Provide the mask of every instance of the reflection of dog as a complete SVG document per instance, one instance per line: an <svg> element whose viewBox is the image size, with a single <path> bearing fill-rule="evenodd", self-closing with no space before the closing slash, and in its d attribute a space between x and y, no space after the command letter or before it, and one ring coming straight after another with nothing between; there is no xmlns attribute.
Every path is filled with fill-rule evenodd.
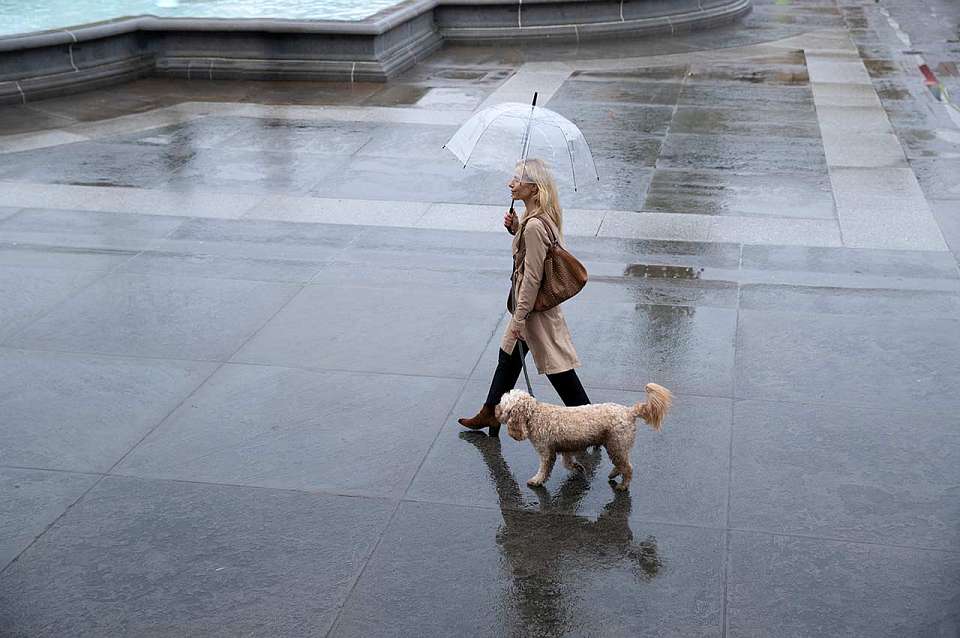
<svg viewBox="0 0 960 638"><path fill-rule="evenodd" d="M582 471L582 467L573 458L573 453L594 445L604 445L615 467L608 477L611 481L621 474L624 480L616 489L627 490L633 474L629 454L634 442L636 418L641 418L659 432L664 417L671 404L672 395L668 390L652 382L645 386L647 400L631 407L610 403L570 407L563 407L542 403L523 391L513 390L503 396L494 413L499 422L507 424L509 436L519 441L529 438L540 457L539 471L527 483L531 486L540 486L548 479L558 453L562 454L565 468Z"/></svg>
<svg viewBox="0 0 960 638"><path fill-rule="evenodd" d="M502 454L500 438L475 432L461 432L460 439L476 447L484 460L497 493L503 522L496 537L507 571L513 579L511 585L502 588L507 600L499 609L505 610L506 626L501 635L513 637L558 636L569 634L572 627L581 628L583 618L578 606L583 600L581 586L585 574L592 571L598 574L601 582L611 585L617 577L610 575L626 569L636 584L648 582L657 577L664 564L656 538L652 534L636 540L630 526L632 504L629 492L616 491L612 500L605 505L596 517L581 515L578 511L600 463L600 453L598 448L578 456L584 467L584 473L568 475L552 494L544 487L534 488L535 501L528 501L517 484ZM509 612L512 608L519 612L519 618L514 622Z"/></svg>

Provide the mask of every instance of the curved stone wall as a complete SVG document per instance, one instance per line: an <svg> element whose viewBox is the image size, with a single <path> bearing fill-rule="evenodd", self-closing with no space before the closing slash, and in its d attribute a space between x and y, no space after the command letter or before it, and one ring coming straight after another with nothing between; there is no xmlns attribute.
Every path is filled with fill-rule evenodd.
<svg viewBox="0 0 960 638"><path fill-rule="evenodd" d="M574 40L654 33L674 33L731 22L750 10L749 0L409 0L359 22L326 21L250 20L137 17L42 33L0 38L0 103L18 103L81 91L150 74L207 79L270 79L383 81L411 66L441 46L444 40L475 42L557 39Z"/></svg>

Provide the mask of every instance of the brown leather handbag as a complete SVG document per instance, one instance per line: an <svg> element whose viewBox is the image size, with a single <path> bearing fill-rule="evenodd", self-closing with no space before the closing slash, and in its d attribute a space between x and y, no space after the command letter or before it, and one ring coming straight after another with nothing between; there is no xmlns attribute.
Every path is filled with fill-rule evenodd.
<svg viewBox="0 0 960 638"><path fill-rule="evenodd" d="M554 307L576 295L586 285L588 278L587 271L583 264L562 246L551 222L538 216L551 236L551 243L547 250L544 260L544 270L533 311L543 311ZM508 299L508 309L512 314L515 309L514 291L516 274L522 273L526 248L523 244L523 232L525 224L530 220L526 220L518 231L521 235L521 243L515 261L514 277L511 278L511 290Z"/></svg>

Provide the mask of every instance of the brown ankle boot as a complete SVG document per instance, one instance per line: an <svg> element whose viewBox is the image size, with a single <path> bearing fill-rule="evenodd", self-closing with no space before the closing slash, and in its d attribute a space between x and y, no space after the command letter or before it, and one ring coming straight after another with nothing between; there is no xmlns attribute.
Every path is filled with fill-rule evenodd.
<svg viewBox="0 0 960 638"><path fill-rule="evenodd" d="M494 407L485 404L478 414L472 418L461 418L457 421L463 426L473 430L489 427L491 435L497 435L501 426L494 416Z"/></svg>

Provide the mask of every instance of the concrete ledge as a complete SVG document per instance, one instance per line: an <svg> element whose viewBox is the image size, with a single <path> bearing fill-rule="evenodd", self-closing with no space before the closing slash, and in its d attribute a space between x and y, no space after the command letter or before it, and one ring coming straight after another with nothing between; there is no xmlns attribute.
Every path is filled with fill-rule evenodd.
<svg viewBox="0 0 960 638"><path fill-rule="evenodd" d="M442 45L444 39L483 42L502 40L580 39L668 32L674 33L731 22L749 11L752 0L408 0L359 22L331 21L163 18L143 16L33 34L0 37L0 103L19 103L81 91L154 73L185 78L223 79L384 81L410 67Z"/></svg>
<svg viewBox="0 0 960 638"><path fill-rule="evenodd" d="M445 40L483 43L500 40L539 40L543 39L580 40L603 37L630 35L647 35L661 33L678 33L700 28L708 28L732 22L746 14L751 9L751 0L721 0L708 7L702 7L700 0L637 0L580 2L528 0L519 5L511 4L485 5L444 3L435 10L437 25Z"/></svg>

